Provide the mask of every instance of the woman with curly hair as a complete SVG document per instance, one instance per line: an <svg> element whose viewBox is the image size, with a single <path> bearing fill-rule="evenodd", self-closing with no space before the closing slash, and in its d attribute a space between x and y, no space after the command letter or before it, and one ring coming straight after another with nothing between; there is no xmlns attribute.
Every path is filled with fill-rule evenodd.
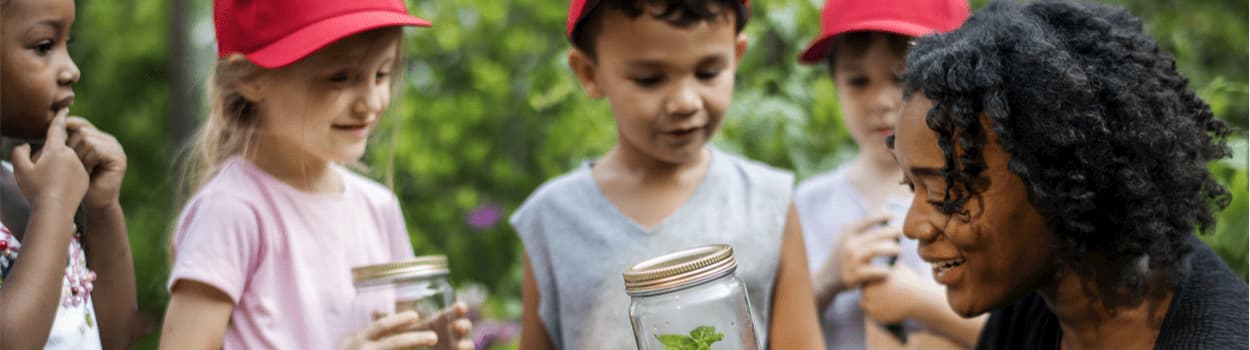
<svg viewBox="0 0 1250 350"><path fill-rule="evenodd" d="M905 235L919 240L919 254L933 266L935 278L946 287L948 304L965 318L993 311L977 345L979 349L1244 348L1247 344L1247 285L1193 234L1214 225L1213 212L1225 206L1230 196L1205 167L1208 162L1229 155L1225 140L1231 132L1194 93L1171 59L1142 29L1141 21L1122 9L1067 1L1043 1L1026 5L999 1L978 12L955 32L921 38L910 51L905 76L906 101L891 146L916 197L904 223Z"/></svg>

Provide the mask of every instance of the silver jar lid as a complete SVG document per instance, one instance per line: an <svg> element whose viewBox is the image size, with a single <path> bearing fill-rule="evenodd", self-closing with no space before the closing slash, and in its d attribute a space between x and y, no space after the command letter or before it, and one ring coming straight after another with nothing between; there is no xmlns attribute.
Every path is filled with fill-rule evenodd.
<svg viewBox="0 0 1250 350"><path fill-rule="evenodd" d="M726 244L713 244L680 251L645 260L630 267L623 275L627 293L631 295L642 296L651 295L698 285L733 272L737 269L732 247Z"/></svg>

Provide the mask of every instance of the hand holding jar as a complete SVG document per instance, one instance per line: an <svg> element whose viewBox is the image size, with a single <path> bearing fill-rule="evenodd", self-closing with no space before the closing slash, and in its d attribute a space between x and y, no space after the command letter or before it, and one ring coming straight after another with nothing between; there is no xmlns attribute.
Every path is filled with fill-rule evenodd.
<svg viewBox="0 0 1250 350"><path fill-rule="evenodd" d="M402 315L419 315L404 326L391 328L393 332L402 332L434 337L435 341L415 346L426 346L431 349L473 350L474 346L469 336L472 326L467 317L467 307L462 303L454 302L454 292L447 278L449 271L446 256L422 256L409 261L372 265L353 268L353 278L357 293L353 305L353 312L358 321L372 322L366 331L383 321ZM378 337L390 333L373 334ZM390 326L386 324L378 327Z"/></svg>

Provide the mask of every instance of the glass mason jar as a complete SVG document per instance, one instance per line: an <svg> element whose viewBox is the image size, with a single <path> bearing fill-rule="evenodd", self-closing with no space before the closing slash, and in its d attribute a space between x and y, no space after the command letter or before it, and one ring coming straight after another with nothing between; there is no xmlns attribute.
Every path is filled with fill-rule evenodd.
<svg viewBox="0 0 1250 350"><path fill-rule="evenodd" d="M437 255L418 257L413 260L357 267L352 269L353 279L356 295L353 301L353 313L360 330L373 321L391 314L412 310L417 312L423 325L436 332L440 339L450 339L450 323L428 324L440 313L454 304L454 291L448 280L449 270L446 256ZM452 342L440 342L439 348Z"/></svg>
<svg viewBox="0 0 1250 350"><path fill-rule="evenodd" d="M629 312L637 346L641 350L706 349L758 349L763 348L756 335L746 289L735 274L736 266L732 247L724 244L715 244L676 252L645 260L630 267L623 275L627 293L632 299Z"/></svg>

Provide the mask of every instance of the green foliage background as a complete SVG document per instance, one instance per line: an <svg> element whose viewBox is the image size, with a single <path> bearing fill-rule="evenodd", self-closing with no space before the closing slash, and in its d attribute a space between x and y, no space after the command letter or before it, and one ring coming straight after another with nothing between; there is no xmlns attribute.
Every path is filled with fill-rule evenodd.
<svg viewBox="0 0 1250 350"><path fill-rule="evenodd" d="M589 99L581 91L564 62L568 45L562 35L568 2L547 0L408 0L410 11L434 22L434 28L408 30L406 47L411 57L406 82L389 115L391 122L366 157L378 180L390 179L404 207L416 253L448 254L457 285L480 284L489 291L487 316L504 319L518 319L522 246L505 220L480 230L468 225L467 215L482 206L498 206L507 216L538 184L608 150L615 140L614 124L606 103ZM214 55L209 1L151 1L79 1L72 52L83 73L74 110L117 136L126 148L131 163L121 199L127 214L138 277L140 306L146 318L137 333L140 348L153 348L168 296L163 285L168 274L167 240L177 211L175 161L183 140L174 127L177 118L203 118L203 105L188 105L195 115L175 115L171 99L180 94L199 96ZM854 154L855 146L842 126L833 86L822 67L798 66L793 58L818 30L820 0L751 1L752 21L745 29L752 44L738 72L736 96L729 118L714 142L721 147L793 171L802 178L831 169ZM1247 123L1247 4L1243 1L1115 0L1146 20L1148 31L1177 57L1179 67L1219 116L1244 130ZM1235 158L1210 165L1235 195L1211 235L1203 236L1245 279L1247 264L1247 147L1244 137L1234 140ZM171 20L174 2L190 4L187 20ZM179 69L188 69L192 86L170 86ZM175 59L170 52L180 42L191 48L188 58ZM177 37L174 29L186 30L188 36ZM973 0L974 9L988 1Z"/></svg>

